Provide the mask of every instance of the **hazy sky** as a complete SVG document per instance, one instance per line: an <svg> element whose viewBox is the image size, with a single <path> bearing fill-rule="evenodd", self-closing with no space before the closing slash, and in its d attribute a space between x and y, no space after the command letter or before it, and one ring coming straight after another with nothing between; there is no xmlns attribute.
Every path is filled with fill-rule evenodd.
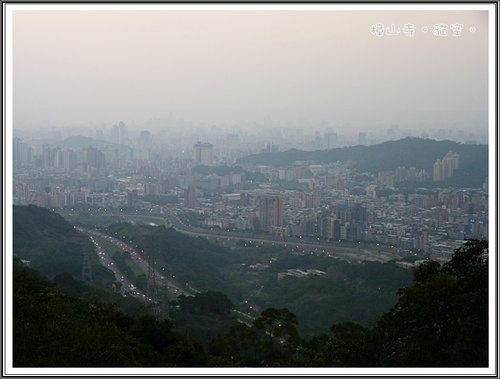
<svg viewBox="0 0 500 379"><path fill-rule="evenodd" d="M487 11L414 11L408 12L290 11L15 11L14 16L13 41L14 45L14 128L36 127L44 119L58 125L76 123L115 123L121 120L138 124L154 117L164 117L173 112L176 116L207 123L229 122L235 124L245 120L270 121L317 120L331 124L372 127L396 124L401 127L432 126L459 128L487 128L488 63L487 50ZM417 29L413 38L402 35L377 37L370 32L370 26L378 22L402 28L405 23L413 23ZM435 23L465 25L461 36L435 37L432 32ZM425 26L430 29L426 34L420 30Z"/></svg>

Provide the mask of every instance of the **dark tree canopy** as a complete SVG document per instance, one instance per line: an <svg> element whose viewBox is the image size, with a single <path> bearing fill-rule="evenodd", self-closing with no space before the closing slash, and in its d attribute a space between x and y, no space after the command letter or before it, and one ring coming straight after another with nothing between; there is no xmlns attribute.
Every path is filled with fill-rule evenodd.
<svg viewBox="0 0 500 379"><path fill-rule="evenodd" d="M182 295L178 297L179 305L184 312L198 314L210 315L218 317L227 317L234 306L225 294L215 291L208 291L206 292L200 293L193 296L188 296Z"/></svg>
<svg viewBox="0 0 500 379"><path fill-rule="evenodd" d="M397 304L380 319L374 331L381 345L379 352L380 365L395 366L488 366L488 268L487 253L488 245L486 241L470 240L462 247L456 250L450 261L442 265L430 262L418 268L415 273L416 283L412 286L402 290Z"/></svg>

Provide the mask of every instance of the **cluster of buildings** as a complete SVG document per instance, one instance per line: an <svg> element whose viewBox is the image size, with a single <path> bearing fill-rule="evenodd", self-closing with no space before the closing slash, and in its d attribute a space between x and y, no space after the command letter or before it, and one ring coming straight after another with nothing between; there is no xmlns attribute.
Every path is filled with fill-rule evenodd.
<svg viewBox="0 0 500 379"><path fill-rule="evenodd" d="M462 245L465 238L488 238L488 195L482 189L437 189L426 194L396 194L378 196L367 193L350 196L349 191L319 190L311 194L308 190L288 190L274 191L260 188L212 197L204 197L192 187L190 196L196 199L196 206L190 209L183 207L179 212L195 212L199 214L200 223L195 226L252 232L268 233L279 238L296 237L306 240L365 242L395 246L400 252L419 251L446 258L456 248Z"/></svg>
<svg viewBox="0 0 500 379"><path fill-rule="evenodd" d="M22 168L33 169L55 173L70 173L77 171L84 173L90 173L101 172L106 168L114 169L125 168L133 161L133 151L130 147L122 145L109 145L96 148L92 146L88 146L81 148L69 148L44 144L38 149L34 149L26 143L19 140L15 139L13 147L14 161L15 168L22 169Z"/></svg>
<svg viewBox="0 0 500 379"><path fill-rule="evenodd" d="M283 167L264 165L220 168L214 144L199 141L191 147L192 153L176 157L162 157L152 147L151 132L141 131L132 145L126 126L121 123L113 127L111 137L117 144L71 148L45 144L37 147L18 139L14 140L14 189L13 198L15 204L31 204L51 208L77 207L120 208L128 207L149 212L165 212L167 207L179 214L197 214L198 226L207 228L265 234L281 238L289 237L327 241L345 241L392 245L400 251L418 251L444 257L462 244L464 238L488 238L488 188L449 189L445 188L415 190L413 194L395 191L395 184L406 181L441 181L452 174L459 164L458 154L450 152L436 161L432 175L421 169L401 167L394 170L375 173L358 173L351 162L339 162L324 164L302 161ZM329 137L332 144L336 138L333 134ZM198 166L207 166L199 171Z"/></svg>
<svg viewBox="0 0 500 379"><path fill-rule="evenodd" d="M462 245L465 238L488 239L488 197L487 188L448 188L420 189L407 193L399 193L394 187L394 177L410 177L414 174L427 175L420 170L401 167L391 172L381 172L374 174L363 173L363 180L348 162L319 165L312 162L297 162L289 167L256 166L252 169L264 175L267 181L251 189L240 189L234 193L219 194L207 196L201 188L192 186L184 195L184 207L180 212L192 211L199 213L201 221L198 226L223 229L267 233L280 237L294 237L332 241L347 241L391 245L402 251L420 251L444 258L448 257L454 249Z"/></svg>
<svg viewBox="0 0 500 379"><path fill-rule="evenodd" d="M326 272L316 269L308 269L304 271L305 270L299 269L289 269L285 272L282 272L277 274L278 281L288 276L290 276L300 278L310 276L321 276L326 274Z"/></svg>

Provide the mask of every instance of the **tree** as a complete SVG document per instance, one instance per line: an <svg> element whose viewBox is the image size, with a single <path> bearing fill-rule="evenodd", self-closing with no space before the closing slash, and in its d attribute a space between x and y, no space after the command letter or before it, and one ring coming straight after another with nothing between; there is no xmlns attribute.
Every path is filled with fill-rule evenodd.
<svg viewBox="0 0 500 379"><path fill-rule="evenodd" d="M35 271L22 267L14 267L13 322L13 362L16 367L125 367L207 366L209 361L200 344L195 341L183 337L172 330L172 323L167 320L160 320L150 315L133 317L118 311L110 306L87 300L64 295L57 291L53 283L41 278ZM57 280L68 283L72 278L67 275L60 275Z"/></svg>
<svg viewBox="0 0 500 379"><path fill-rule="evenodd" d="M223 336L218 336L211 341L209 347L210 353L217 356L223 357L230 366L243 367L252 367L259 366L263 358L263 352L259 350L257 333L255 329L244 324L238 323L232 327L227 335Z"/></svg>
<svg viewBox="0 0 500 379"><path fill-rule="evenodd" d="M178 297L179 304L183 312L206 315L218 318L226 318L230 313L234 306L224 293L216 291L208 291L206 292L200 293L193 296L188 296L182 295Z"/></svg>
<svg viewBox="0 0 500 379"><path fill-rule="evenodd" d="M300 350L301 340L299 336L297 328L298 322L296 316L286 308L278 309L270 308L262 312L260 317L253 322L253 329L257 332L258 340L258 345L264 355L261 365L265 366L283 366L292 365Z"/></svg>
<svg viewBox="0 0 500 379"><path fill-rule="evenodd" d="M372 339L370 330L356 323L348 322L335 324L330 328L333 334L332 343L332 366L339 367L370 367L374 365L375 348Z"/></svg>
<svg viewBox="0 0 500 379"><path fill-rule="evenodd" d="M400 291L398 303L378 321L374 334L380 347L379 352L379 364L383 366L434 366L473 367L488 366L488 326L487 241L469 240L465 245L455 251L450 261L442 265L433 262L425 264L415 270L415 284Z"/></svg>
<svg viewBox="0 0 500 379"><path fill-rule="evenodd" d="M250 326L242 323L233 326L227 334L213 339L210 344L210 353L223 358L232 365L239 366L266 367L276 366L281 367L303 365L304 361L301 357L302 343L297 330L297 317L287 309L278 309L268 308Z"/></svg>

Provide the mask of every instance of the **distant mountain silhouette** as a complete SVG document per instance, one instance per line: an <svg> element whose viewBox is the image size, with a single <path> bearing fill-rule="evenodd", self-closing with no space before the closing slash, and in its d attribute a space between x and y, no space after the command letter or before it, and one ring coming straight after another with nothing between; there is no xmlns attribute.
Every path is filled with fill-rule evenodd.
<svg viewBox="0 0 500 379"><path fill-rule="evenodd" d="M482 184L488 173L488 145L462 144L448 140L438 141L430 139L414 138L410 137L395 141L390 141L370 146L354 146L327 150L305 151L293 149L282 152L264 153L251 155L240 159L240 163L246 162L256 164L279 166L285 166L290 165L297 161L313 161L319 163L326 163L351 160L359 171L375 173L379 171L393 170L399 167L415 167L419 169L424 169L431 174L436 159L441 158L449 151L458 153L460 157L460 164L454 175L455 179L450 178L450 184L461 185L471 185L476 186Z"/></svg>

